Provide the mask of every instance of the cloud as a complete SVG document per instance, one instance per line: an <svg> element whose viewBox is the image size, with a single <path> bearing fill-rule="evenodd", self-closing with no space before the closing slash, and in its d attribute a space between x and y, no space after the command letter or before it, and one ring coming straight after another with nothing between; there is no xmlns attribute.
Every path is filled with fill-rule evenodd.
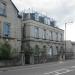
<svg viewBox="0 0 75 75"><path fill-rule="evenodd" d="M74 11L75 7L75 0L36 0L38 1L34 0L20 0L22 1L18 0L12 0L15 4L19 10L30 8L33 8L37 10L38 9L43 12L45 12L49 15L56 18L58 20L66 19L67 16L68 18L69 14L71 17L72 14L75 10ZM73 16L72 15L72 17L73 17Z"/></svg>
<svg viewBox="0 0 75 75"><path fill-rule="evenodd" d="M42 12L46 12L46 14L47 14L51 17L55 18L57 21L57 23L59 27L63 27L64 23L68 21L69 20L73 20L74 22L75 18L75 0L12 0L17 7L20 11L24 9L32 8L36 10L38 10Z"/></svg>

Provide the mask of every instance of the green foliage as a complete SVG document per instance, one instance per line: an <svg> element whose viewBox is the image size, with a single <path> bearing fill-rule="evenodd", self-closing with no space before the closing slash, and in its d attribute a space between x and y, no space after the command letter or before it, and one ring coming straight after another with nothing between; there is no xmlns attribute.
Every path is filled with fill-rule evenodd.
<svg viewBox="0 0 75 75"><path fill-rule="evenodd" d="M18 55L15 48L13 49L12 49L10 54L11 56L9 57L14 58L18 56Z"/></svg>
<svg viewBox="0 0 75 75"><path fill-rule="evenodd" d="M7 43L9 42L5 42L5 43L0 44L0 60L3 60L10 59L11 50L11 46Z"/></svg>

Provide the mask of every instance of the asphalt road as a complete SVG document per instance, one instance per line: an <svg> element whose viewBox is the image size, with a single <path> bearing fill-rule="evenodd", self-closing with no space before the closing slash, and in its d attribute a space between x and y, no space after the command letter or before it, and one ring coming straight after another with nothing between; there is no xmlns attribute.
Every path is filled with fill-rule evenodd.
<svg viewBox="0 0 75 75"><path fill-rule="evenodd" d="M4 68L0 68L0 75L75 75L75 60L68 60L70 61L58 62L52 62L54 63L50 62L52 63L41 64L37 65L25 66L16 67Z"/></svg>

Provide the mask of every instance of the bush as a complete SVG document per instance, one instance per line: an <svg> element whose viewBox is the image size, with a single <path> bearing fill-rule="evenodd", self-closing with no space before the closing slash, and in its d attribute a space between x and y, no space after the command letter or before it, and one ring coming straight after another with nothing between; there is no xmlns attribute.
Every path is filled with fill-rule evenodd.
<svg viewBox="0 0 75 75"><path fill-rule="evenodd" d="M7 43L9 42L5 42L5 43L0 44L0 60L6 60L12 58L10 57L11 51L11 46Z"/></svg>

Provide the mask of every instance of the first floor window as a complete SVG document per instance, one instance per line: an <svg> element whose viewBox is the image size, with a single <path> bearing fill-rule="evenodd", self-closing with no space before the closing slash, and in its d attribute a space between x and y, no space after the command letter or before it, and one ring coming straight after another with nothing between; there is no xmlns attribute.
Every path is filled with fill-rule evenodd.
<svg viewBox="0 0 75 75"><path fill-rule="evenodd" d="M6 3L4 2L0 2L0 15L5 16L6 16Z"/></svg>
<svg viewBox="0 0 75 75"><path fill-rule="evenodd" d="M34 27L34 30L35 38L39 38L39 28L38 27Z"/></svg>
<svg viewBox="0 0 75 75"><path fill-rule="evenodd" d="M56 41L58 41L58 33L56 33Z"/></svg>
<svg viewBox="0 0 75 75"><path fill-rule="evenodd" d="M3 29L3 35L8 37L10 34L10 23L4 22Z"/></svg>
<svg viewBox="0 0 75 75"><path fill-rule="evenodd" d="M43 33L43 39L46 39L46 30L44 28Z"/></svg>
<svg viewBox="0 0 75 75"><path fill-rule="evenodd" d="M51 32L51 40L53 40L53 32Z"/></svg>
<svg viewBox="0 0 75 75"><path fill-rule="evenodd" d="M51 31L49 31L49 40L51 40Z"/></svg>
<svg viewBox="0 0 75 75"><path fill-rule="evenodd" d="M62 34L60 34L61 38L60 37L60 41L62 41Z"/></svg>

